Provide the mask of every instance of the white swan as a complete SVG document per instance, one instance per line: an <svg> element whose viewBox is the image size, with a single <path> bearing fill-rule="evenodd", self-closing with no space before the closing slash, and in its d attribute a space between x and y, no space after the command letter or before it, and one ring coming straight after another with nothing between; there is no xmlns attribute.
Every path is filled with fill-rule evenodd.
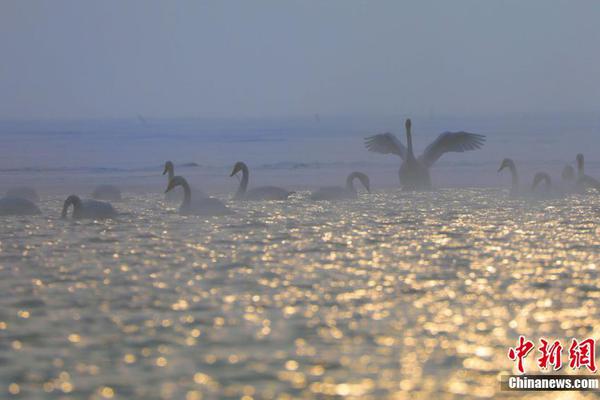
<svg viewBox="0 0 600 400"><path fill-rule="evenodd" d="M40 209L31 201L27 199L19 197L8 197L0 198L0 216L4 216L15 215L19 216L28 215L36 215L41 214Z"/></svg>
<svg viewBox="0 0 600 400"><path fill-rule="evenodd" d="M359 172L353 172L346 178L346 187L333 186L321 188L311 195L311 200L327 200L350 199L356 199L358 195L353 183L354 179L359 179L367 191L370 192L370 184L368 176L366 174Z"/></svg>
<svg viewBox="0 0 600 400"><path fill-rule="evenodd" d="M600 182L594 178L589 176L585 174L584 169L584 157L581 153L576 155L577 165L577 184L579 188L583 191L588 188L593 188L600 192Z"/></svg>
<svg viewBox="0 0 600 400"><path fill-rule="evenodd" d="M99 200L114 201L121 201L122 199L121 193L120 189L113 185L98 185L92 193L92 198Z"/></svg>
<svg viewBox="0 0 600 400"><path fill-rule="evenodd" d="M34 203L39 202L39 197L35 189L25 186L15 187L11 188L6 192L5 197L11 197L22 198L30 201Z"/></svg>
<svg viewBox="0 0 600 400"><path fill-rule="evenodd" d="M238 189L234 197L235 200L285 200L293 193L282 188L271 186L267 186L259 187L248 190L247 189L249 178L249 171L247 165L242 162L237 162L234 167L230 175L232 177L242 170L242 179Z"/></svg>
<svg viewBox="0 0 600 400"><path fill-rule="evenodd" d="M178 191L170 191L165 194L165 200L171 203L177 202L181 202L183 199L183 191ZM166 161L164 166L163 175L167 175L168 179L167 184L175 176L174 169L174 165L172 161ZM195 197L207 197L205 193L198 189L194 189Z"/></svg>
<svg viewBox="0 0 600 400"><path fill-rule="evenodd" d="M564 193L557 188L553 187L552 182L550 175L545 172L539 172L535 174L531 188L532 193L535 198L550 199L563 197ZM537 186L542 182L544 182L544 187L543 191L536 191Z"/></svg>
<svg viewBox="0 0 600 400"><path fill-rule="evenodd" d="M105 219L117 217L117 213L111 204L107 202L89 199L81 200L77 195L71 195L65 200L60 218L67 219L67 213L70 206L73 205L73 212L72 217L75 219L82 219L86 218L93 219Z"/></svg>
<svg viewBox="0 0 600 400"><path fill-rule="evenodd" d="M509 158L505 158L502 162L498 171L499 174L503 169L508 168L511 173L512 184L511 186L510 195L514 197L519 194L519 178L516 166L513 160Z"/></svg>
<svg viewBox="0 0 600 400"><path fill-rule="evenodd" d="M413 151L411 128L411 120L407 119L405 124L407 141L407 148L391 133L378 134L365 139L365 146L370 151L385 154L393 153L399 156L403 161L400 167L399 176L402 188L406 190L431 190L431 182L429 169L445 152L461 152L478 149L484 144L485 136L462 131L458 132L444 132L428 146L420 157L415 158Z"/></svg>
<svg viewBox="0 0 600 400"><path fill-rule="evenodd" d="M179 211L183 215L195 215L214 216L232 214L233 212L217 199L205 197L196 199L192 203L191 194L191 189L184 177L176 176L170 180L165 193L167 193L177 186L182 186L184 191L184 199Z"/></svg>

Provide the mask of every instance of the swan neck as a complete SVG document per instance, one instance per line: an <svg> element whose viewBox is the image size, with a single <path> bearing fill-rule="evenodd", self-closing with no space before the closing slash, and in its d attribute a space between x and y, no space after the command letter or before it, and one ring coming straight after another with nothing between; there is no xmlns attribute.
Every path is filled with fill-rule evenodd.
<svg viewBox="0 0 600 400"><path fill-rule="evenodd" d="M247 166L243 164L242 169L242 178L238 189L235 196L236 198L240 198L243 197L246 192L249 180L249 171Z"/></svg>
<svg viewBox="0 0 600 400"><path fill-rule="evenodd" d="M184 199L181 207L183 208L187 208L190 206L191 202L191 190L189 185L187 181L183 180L181 183L182 188L183 186L184 194Z"/></svg>
<svg viewBox="0 0 600 400"><path fill-rule="evenodd" d="M584 174L584 162L582 157L579 157L577 160L577 167L578 177L581 178Z"/></svg>
<svg viewBox="0 0 600 400"><path fill-rule="evenodd" d="M414 158L413 148L412 139L411 129L408 126L406 130L407 146L407 156L410 158Z"/></svg>
<svg viewBox="0 0 600 400"><path fill-rule="evenodd" d="M349 175L346 181L346 190L350 192L356 192L356 190L354 186L354 179L358 177L354 174L350 174L352 175Z"/></svg>
<svg viewBox="0 0 600 400"><path fill-rule="evenodd" d="M172 167L171 166L168 170L168 176L169 182L172 178L173 180L174 174L174 168Z"/></svg>
<svg viewBox="0 0 600 400"><path fill-rule="evenodd" d="M509 169L511 173L512 184L513 188L517 188L519 181L518 174L516 168L514 164L509 165Z"/></svg>

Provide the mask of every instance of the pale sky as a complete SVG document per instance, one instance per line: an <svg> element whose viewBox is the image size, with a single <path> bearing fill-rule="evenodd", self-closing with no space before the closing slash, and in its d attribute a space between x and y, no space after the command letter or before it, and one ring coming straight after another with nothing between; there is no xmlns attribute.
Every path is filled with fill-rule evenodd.
<svg viewBox="0 0 600 400"><path fill-rule="evenodd" d="M327 115L381 115L402 114L495 115L514 112L597 112L600 107L600 1L589 0L439 1L332 1L241 0L237 1L71 0L1 0L0 5L0 119L129 117L140 114L151 117L262 117L322 114Z"/></svg>

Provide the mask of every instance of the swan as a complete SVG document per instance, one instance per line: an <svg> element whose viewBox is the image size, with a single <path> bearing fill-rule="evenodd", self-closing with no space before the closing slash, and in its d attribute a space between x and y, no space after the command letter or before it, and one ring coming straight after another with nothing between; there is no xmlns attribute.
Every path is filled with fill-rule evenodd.
<svg viewBox="0 0 600 400"><path fill-rule="evenodd" d="M242 162L237 162L234 167L230 175L232 177L242 170L242 179L239 187L234 196L234 200L285 200L293 193L282 188L271 186L258 187L247 191L247 189L249 178L249 170L246 164Z"/></svg>
<svg viewBox="0 0 600 400"><path fill-rule="evenodd" d="M191 197L191 189L186 179L180 176L174 176L169 182L168 186L165 193L169 192L177 186L182 186L184 191L184 198L179 210L180 214L185 215L197 215L214 216L231 214L234 213L220 201L216 199L206 197L197 199L192 204Z"/></svg>
<svg viewBox="0 0 600 400"><path fill-rule="evenodd" d="M122 199L121 193L120 189L113 185L98 185L92 193L92 198L99 200L114 201L121 201Z"/></svg>
<svg viewBox="0 0 600 400"><path fill-rule="evenodd" d="M349 199L356 199L358 195L353 183L354 179L358 178L367 191L370 192L370 184L368 176L366 174L359 172L353 172L346 178L346 187L333 186L321 188L310 196L312 200L326 200Z"/></svg>
<svg viewBox="0 0 600 400"><path fill-rule="evenodd" d="M584 158L583 154L579 153L576 157L577 165L577 184L584 192L586 188L593 188L600 192L600 182L594 178L589 176L585 174L584 169Z"/></svg>
<svg viewBox="0 0 600 400"><path fill-rule="evenodd" d="M446 152L462 152L481 148L485 140L485 135L468 133L463 131L457 132L444 132L428 146L420 157L416 158L413 152L411 129L411 120L407 119L405 123L407 142L407 148L392 133L383 133L365 138L365 147L370 151L383 154L393 153L397 155L403 160L399 170L399 177L402 188L406 190L431 190L431 181L429 171L430 167Z"/></svg>
<svg viewBox="0 0 600 400"><path fill-rule="evenodd" d="M30 215L37 215L41 214L40 209L30 200L20 197L14 197L8 196L0 199L0 216L17 215L17 216Z"/></svg>
<svg viewBox="0 0 600 400"><path fill-rule="evenodd" d="M39 197L35 189L25 186L20 186L11 188L6 192L5 197L13 197L22 198L30 201L34 203L39 202Z"/></svg>
<svg viewBox="0 0 600 400"><path fill-rule="evenodd" d="M60 218L67 219L67 213L70 206L73 205L73 211L72 218L77 219L89 218L92 219L107 219L116 217L117 213L111 204L107 202L89 199L85 200L81 200L77 195L71 195L65 200Z"/></svg>
<svg viewBox="0 0 600 400"><path fill-rule="evenodd" d="M181 202L183 199L183 193L180 191L171 191L165 194L165 199L169 202ZM167 183L175 176L174 169L174 165L172 161L166 161L164 166L163 175L167 175L168 179ZM200 197L207 197L205 193L200 190L195 189L195 196Z"/></svg>
<svg viewBox="0 0 600 400"><path fill-rule="evenodd" d="M509 158L504 158L498 170L499 174L503 169L508 168L511 174L512 183L510 193L511 196L516 196L519 192L519 178L516 166L513 160Z"/></svg>

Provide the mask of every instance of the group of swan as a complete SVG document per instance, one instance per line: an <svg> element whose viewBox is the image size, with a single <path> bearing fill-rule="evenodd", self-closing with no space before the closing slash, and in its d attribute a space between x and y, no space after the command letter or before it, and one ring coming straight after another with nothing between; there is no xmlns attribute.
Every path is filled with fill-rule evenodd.
<svg viewBox="0 0 600 400"><path fill-rule="evenodd" d="M562 188L553 187L551 176L545 172L539 172L535 174L533 182L529 191L519 186L519 177L515 163L511 158L504 158L498 170L499 173L506 168L510 171L512 182L510 191L511 197L533 195L536 197L555 197L564 195L570 193L583 193L589 188L595 189L600 192L600 182L584 173L584 158L583 154L576 155L577 169L577 177L572 166L566 165L561 173L561 177L564 184ZM544 188L543 192L535 192L541 182L544 182Z"/></svg>
<svg viewBox="0 0 600 400"><path fill-rule="evenodd" d="M413 151L411 127L411 120L406 118L405 125L407 148L392 133L383 133L365 138L365 147L370 151L383 154L394 154L400 157L402 161L399 171L400 184L404 190L432 190L429 168L446 152L464 152L481 148L485 141L485 136L462 131L458 132L444 132L428 146L420 157L416 158Z"/></svg>
<svg viewBox="0 0 600 400"><path fill-rule="evenodd" d="M192 190L186 179L181 176L174 176L174 164L170 161L166 161L163 174L168 174L168 185L165 192L168 196L175 187L182 186L184 194L182 202L179 208L179 213L183 215L195 215L214 216L225 215L234 213L218 199L208 197L201 192L192 198ZM232 198L236 201L286 200L293 192L274 186L262 186L248 190L249 176L249 169L245 162L236 162L230 175L232 177L241 171L242 175L239 187ZM364 173L354 172L347 177L346 187L324 187L312 194L311 199L316 200L332 200L357 198L357 193L353 185L354 178L359 179L368 191L370 190L369 179Z"/></svg>

